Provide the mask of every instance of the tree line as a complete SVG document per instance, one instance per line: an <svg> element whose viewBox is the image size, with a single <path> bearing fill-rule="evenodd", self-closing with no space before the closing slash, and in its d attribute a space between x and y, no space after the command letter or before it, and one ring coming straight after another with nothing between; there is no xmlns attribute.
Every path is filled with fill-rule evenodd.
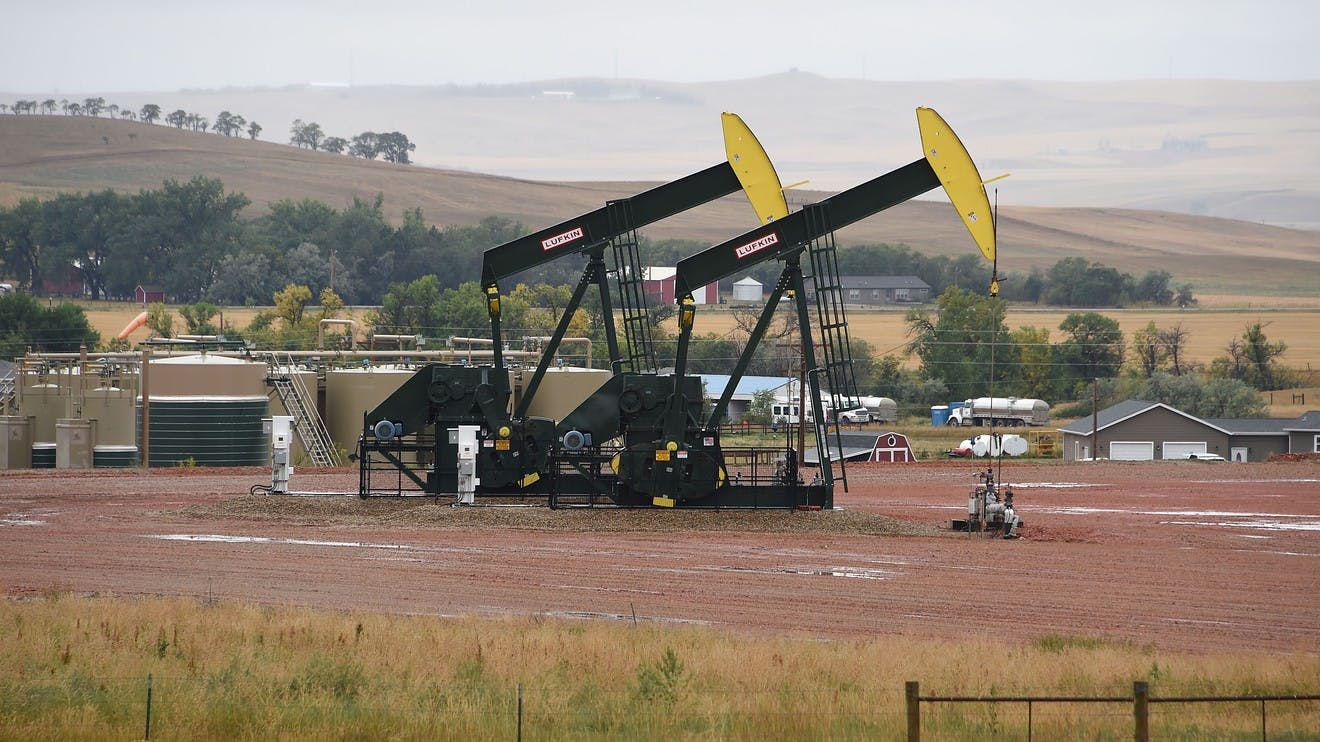
<svg viewBox="0 0 1320 742"><path fill-rule="evenodd" d="M180 109L165 113L158 104L149 103L136 110L108 102L102 97L89 97L80 102L50 98L43 100L19 99L11 103L0 103L0 114L11 112L16 115L37 114L54 115L57 109L65 115L99 117L103 112L109 117L154 124L161 121L176 128L203 132L210 131L226 136L236 136L245 133L254 141L264 129L260 124L227 110L222 111L212 120L201 114ZM295 119L291 128L290 144L299 147L374 160L379 158L398 164L412 164L409 154L417 148L405 134L395 131L381 133L366 131L349 138L326 135L319 124Z"/></svg>
<svg viewBox="0 0 1320 742"><path fill-rule="evenodd" d="M314 200L275 202L265 214L246 220L240 214L251 202L241 193L227 192L219 180L199 176L187 182L167 180L161 188L128 195L111 190L82 194L63 194L47 200L23 199L14 208L0 209L0 274L15 279L21 290L38 295L63 294L115 300L131 300L138 285L157 287L174 303L206 301L222 305L267 305L274 292L289 284L307 285L316 292L331 287L350 304L378 304L390 286L425 274L438 274L447 288L479 277L481 251L523 234L523 226L506 219L488 218L475 227L426 225L419 210L408 211L398 227L386 222L381 197L338 210ZM66 286L65 277L76 268L76 285Z"/></svg>
<svg viewBox="0 0 1320 742"><path fill-rule="evenodd" d="M906 319L910 341L901 354L888 355L858 373L871 384L872 393L920 404L934 404L991 394L1053 401L1086 398L1094 383L1106 405L1129 397L1166 402L1194 415L1210 417L1247 417L1264 415L1265 405L1256 392L1298 386L1302 374L1280 362L1287 344L1268 340L1263 322L1248 323L1240 336L1229 339L1222 354L1207 363L1186 358L1186 347L1190 333L1178 323L1162 328L1151 322L1133 333L1130 346L1117 321L1093 310L1069 313L1057 328L1058 340L1052 340L1052 329L1028 326L1010 330L1005 323L1007 301L951 288L938 298L938 312L919 307L908 311ZM914 356L921 362L915 371L906 370L904 360Z"/></svg>
<svg viewBox="0 0 1320 742"><path fill-rule="evenodd" d="M0 274L17 279L24 290L40 295L69 292L57 279L76 266L90 298L129 299L138 285L159 287L173 303L266 304L274 292L289 283L333 289L351 305L378 305L392 285L430 274L437 275L442 290L479 278L482 251L526 233L522 225L504 218L487 218L474 227L427 225L419 209L408 210L397 227L385 219L382 196L338 210L316 200L274 202L264 214L244 219L243 211L251 203L243 193L227 192L219 180L199 176L185 183L169 180L161 188L128 195L111 190L63 194L47 200L25 199L11 209L0 209ZM1189 286L1173 291L1169 272L1153 270L1140 278L1075 257L1063 259L1048 270L1021 276L1010 274L1001 281L1004 299L1070 306L1115 306L1134 303L1158 305L1195 303ZM840 248L838 259L841 273L855 275L917 275L938 295L951 287L981 289L989 284L990 270L977 255L922 255L905 245L878 244ZM709 246L701 241L642 239L649 265L670 265ZM582 268L576 261L554 261L516 277L522 283L575 283ZM767 284L777 279L778 263L754 265L747 273ZM407 158L403 147L386 157ZM728 292L732 278L720 287Z"/></svg>
<svg viewBox="0 0 1320 742"><path fill-rule="evenodd" d="M1280 363L1287 344L1268 340L1263 322L1248 323L1239 337L1230 338L1223 354L1207 363L1187 359L1183 351L1189 334L1179 325L1160 329L1152 322L1132 334L1133 354L1116 321L1096 312L1072 312L1060 323L1057 341L1049 328L1023 327L1010 331L1004 323L1006 302L950 287L939 299L939 312L913 308L906 316L911 341L902 351L878 357L865 341L852 340L852 354L860 393L898 399L904 413L922 415L929 405L983 395L1045 398L1050 401L1088 398L1091 390L1105 406L1130 397L1162 402L1199 417L1247 417L1264 415L1267 409L1258 391L1298 386L1300 374ZM484 336L489 325L485 294L475 280L444 289L435 274L391 286L381 306L362 317L368 333L427 337L426 347L445 347L447 336ZM318 312L307 312L313 293L307 286L290 284L272 295L274 309L261 311L245 328L226 328L212 323L220 308L205 301L179 308L188 333L227 335L228 339L250 341L255 347L294 350L314 349L319 320L339 317L346 311L342 299L327 287L320 290ZM29 294L13 293L0 297L0 357L15 357L27 351L69 352L84 344L90 349L126 349L124 341L102 342L79 306L69 303L45 307ZM573 289L567 285L519 283L501 300L507 340L528 342L524 350L538 350L566 310ZM793 313L785 301L765 340L757 347L747 374L792 376L799 362ZM746 335L736 332L721 336L709 333L695 337L688 351L691 373L725 373L745 347ZM589 299L570 318L569 336L591 338L597 368L607 359L599 301ZM664 310L650 314L659 366L672 365L677 346ZM157 338L175 335L177 322L163 303L150 305L147 324ZM1090 408L1084 402L1058 410L1063 417L1082 415ZM347 337L330 337L328 347L341 347ZM908 369L905 356L919 359L918 368Z"/></svg>

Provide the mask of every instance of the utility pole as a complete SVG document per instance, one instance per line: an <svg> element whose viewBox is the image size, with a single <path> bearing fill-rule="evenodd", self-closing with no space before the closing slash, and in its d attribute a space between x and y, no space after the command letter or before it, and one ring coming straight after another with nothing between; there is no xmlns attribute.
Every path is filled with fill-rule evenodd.
<svg viewBox="0 0 1320 742"><path fill-rule="evenodd" d="M1092 423L1091 446L1091 457L1092 461L1099 460L1097 447L1098 443L1098 379L1093 379L1093 406Z"/></svg>

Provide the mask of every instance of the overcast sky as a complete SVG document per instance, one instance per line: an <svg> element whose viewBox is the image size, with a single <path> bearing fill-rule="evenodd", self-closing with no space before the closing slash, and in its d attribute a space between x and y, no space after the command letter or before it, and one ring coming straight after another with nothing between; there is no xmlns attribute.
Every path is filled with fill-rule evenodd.
<svg viewBox="0 0 1320 742"><path fill-rule="evenodd" d="M796 68L830 77L899 80L982 78L1093 80L1206 77L1259 80L1320 79L1320 3L1309 0L1117 0L1081 3L1064 0L791 0L663 0L640 3L617 0L235 0L220 3L189 0L0 0L0 90L23 93L147 91L309 83L426 85L511 82L575 76L620 77L686 82L749 78Z"/></svg>

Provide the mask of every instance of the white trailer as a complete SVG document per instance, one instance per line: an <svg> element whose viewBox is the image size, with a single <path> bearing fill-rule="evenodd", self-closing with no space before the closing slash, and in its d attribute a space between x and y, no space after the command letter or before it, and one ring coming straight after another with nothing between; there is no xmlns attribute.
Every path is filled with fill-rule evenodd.
<svg viewBox="0 0 1320 742"><path fill-rule="evenodd" d="M966 400L962 407L950 410L950 414L947 424L951 426L991 425L1002 426L1043 426L1049 423L1049 405L1040 399L1006 397L982 397Z"/></svg>
<svg viewBox="0 0 1320 742"><path fill-rule="evenodd" d="M862 396L856 401L869 412L871 420L877 422L895 422L898 417L898 408L895 400L885 397Z"/></svg>

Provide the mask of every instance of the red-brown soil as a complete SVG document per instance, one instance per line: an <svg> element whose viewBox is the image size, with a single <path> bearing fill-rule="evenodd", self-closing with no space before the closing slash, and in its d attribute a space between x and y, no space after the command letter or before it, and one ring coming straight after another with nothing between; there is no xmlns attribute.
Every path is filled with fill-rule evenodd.
<svg viewBox="0 0 1320 742"><path fill-rule="evenodd" d="M13 598L54 591L120 596L175 595L340 609L447 615L538 614L710 625L745 632L838 638L900 635L1028 641L1047 635L1098 637L1173 650L1320 651L1320 462L1241 464L1190 462L1065 464L1005 463L1000 479L1013 485L1025 536L1014 541L947 532L949 519L961 517L977 469L970 461L854 466L848 469L849 492L836 492L837 511L759 513L584 510L498 507L455 508L423 498L267 497L248 495L249 485L270 482L265 470L0 471L0 592ZM358 473L348 469L294 474L295 490L354 493Z"/></svg>

